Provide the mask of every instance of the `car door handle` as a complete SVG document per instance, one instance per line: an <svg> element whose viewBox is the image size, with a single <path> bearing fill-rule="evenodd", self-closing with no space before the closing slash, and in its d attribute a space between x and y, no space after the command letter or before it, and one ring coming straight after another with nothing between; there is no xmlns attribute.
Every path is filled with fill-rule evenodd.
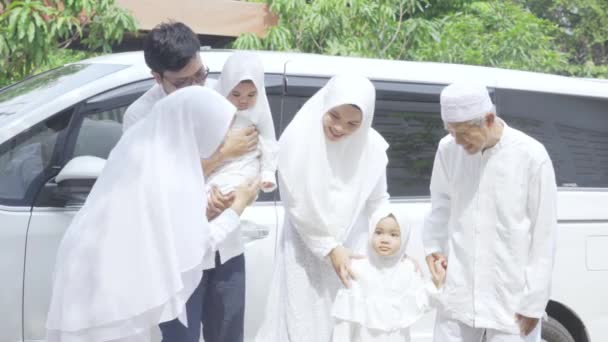
<svg viewBox="0 0 608 342"><path fill-rule="evenodd" d="M266 225L259 224L255 222L247 220L241 220L240 227L244 242L246 243L257 240L262 239L268 236L270 231L270 227Z"/></svg>

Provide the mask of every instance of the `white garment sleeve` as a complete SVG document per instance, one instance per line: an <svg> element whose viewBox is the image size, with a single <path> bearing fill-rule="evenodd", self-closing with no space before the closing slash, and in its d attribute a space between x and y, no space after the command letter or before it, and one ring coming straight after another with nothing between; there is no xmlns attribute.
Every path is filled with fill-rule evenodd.
<svg viewBox="0 0 608 342"><path fill-rule="evenodd" d="M315 227L310 227L310 224L305 217L300 217L293 212L290 208L294 203L295 199L289 192L288 187L284 185L284 184L280 176L279 179L281 196L286 213L293 226L304 243L314 255L320 259L324 259L332 250L340 244L337 239L328 233L325 233Z"/></svg>
<svg viewBox="0 0 608 342"><path fill-rule="evenodd" d="M430 185L431 205L431 210L427 216L424 223L422 234L424 249L426 255L436 252L440 252L444 254L447 253L448 225L450 214L450 204L449 183L446 172L445 165L440 147L437 152L434 161Z"/></svg>
<svg viewBox="0 0 608 342"><path fill-rule="evenodd" d="M528 200L528 214L531 220L531 240L528 258L528 264L525 269L526 290L520 303L518 313L528 317L539 318L543 317L550 294L552 275L557 238L557 189L554 170L551 161L547 159L534 175L529 185Z"/></svg>
<svg viewBox="0 0 608 342"><path fill-rule="evenodd" d="M219 244L223 242L228 235L238 228L240 224L240 217L233 209L229 208L222 212L219 216L210 222L210 232L209 236L210 238L208 248L209 250L216 251L218 248Z"/></svg>
<svg viewBox="0 0 608 342"><path fill-rule="evenodd" d="M267 192L273 191L276 189L276 180L275 175L277 167L278 157L278 143L276 137L272 116L270 112L266 112L260 117L260 121L256 125L259 135L259 146L261 153L261 182L269 182L275 184L275 186L271 189L263 189Z"/></svg>

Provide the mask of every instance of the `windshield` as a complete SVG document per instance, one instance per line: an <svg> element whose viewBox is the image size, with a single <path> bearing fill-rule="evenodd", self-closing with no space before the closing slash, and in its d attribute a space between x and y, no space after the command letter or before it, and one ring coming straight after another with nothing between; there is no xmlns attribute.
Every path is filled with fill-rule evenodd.
<svg viewBox="0 0 608 342"><path fill-rule="evenodd" d="M42 73L0 90L0 128L6 122L10 121L17 115L21 113L25 113L62 95L86 84L127 67L126 65L103 64L72 64L55 69Z"/></svg>

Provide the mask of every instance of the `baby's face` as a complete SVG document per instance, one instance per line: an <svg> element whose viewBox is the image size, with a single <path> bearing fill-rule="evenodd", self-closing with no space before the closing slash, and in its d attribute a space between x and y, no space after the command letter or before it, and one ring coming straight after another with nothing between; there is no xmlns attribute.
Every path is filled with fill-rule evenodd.
<svg viewBox="0 0 608 342"><path fill-rule="evenodd" d="M232 90L228 95L227 99L240 111L246 110L253 107L257 100L257 90L253 82L247 80L241 82L235 87Z"/></svg>
<svg viewBox="0 0 608 342"><path fill-rule="evenodd" d="M372 247L377 254L381 256L390 256L398 252L401 246L401 235L400 228L396 220L391 215L382 219L377 225L372 237Z"/></svg>

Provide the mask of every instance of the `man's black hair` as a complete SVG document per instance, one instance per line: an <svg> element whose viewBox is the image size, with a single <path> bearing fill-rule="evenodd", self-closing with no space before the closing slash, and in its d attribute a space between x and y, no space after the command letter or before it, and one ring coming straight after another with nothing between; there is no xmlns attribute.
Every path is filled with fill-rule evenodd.
<svg viewBox="0 0 608 342"><path fill-rule="evenodd" d="M146 63L151 70L160 74L166 71L178 71L187 65L190 60L200 51L200 42L196 34L186 25L180 22L169 22L160 24L150 31L144 40L144 55Z"/></svg>

